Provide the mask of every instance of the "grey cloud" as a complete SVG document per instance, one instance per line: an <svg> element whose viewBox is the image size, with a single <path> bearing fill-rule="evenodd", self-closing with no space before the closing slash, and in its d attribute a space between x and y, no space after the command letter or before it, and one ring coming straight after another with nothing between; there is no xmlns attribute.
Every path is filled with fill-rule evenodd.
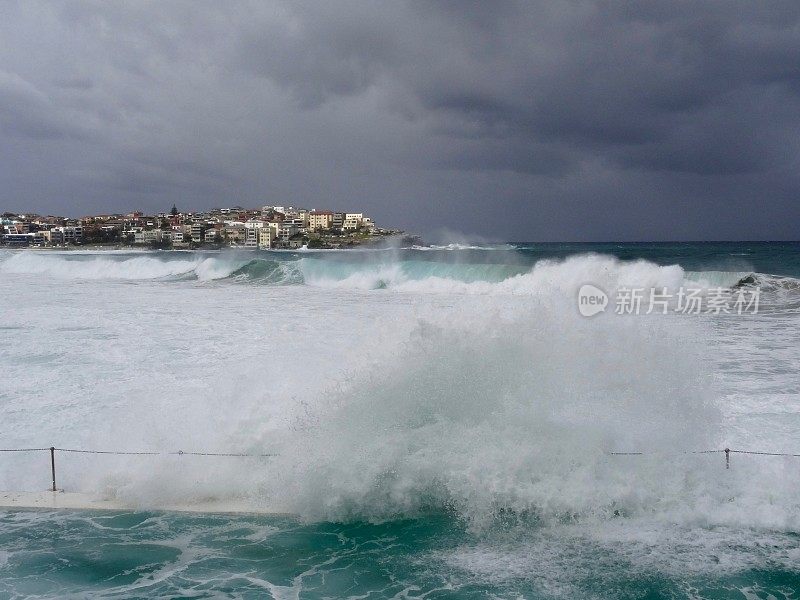
<svg viewBox="0 0 800 600"><path fill-rule="evenodd" d="M33 85L16 74L0 70L0 128L7 135L17 137L29 138L42 140L82 135L80 130L72 125L60 119L48 97Z"/></svg>
<svg viewBox="0 0 800 600"><path fill-rule="evenodd" d="M94 83L90 78L86 77L80 78L75 78L55 81L54 84L58 87L71 90L83 91L92 90L94 87Z"/></svg>
<svg viewBox="0 0 800 600"><path fill-rule="evenodd" d="M414 106L394 107L405 116L427 115L435 132L448 128L455 137L487 136L487 148L497 145L498 132L507 132L509 160L489 160L483 167L541 171L539 145L552 142L563 157L565 144L573 149L575 165L588 153L616 160L621 167L713 173L731 173L758 169L782 156L759 131L774 129L773 117L751 108L777 92L782 102L795 104L800 76L800 8L786 3L739 11L722 4L693 4L633 3L623 8L616 3L586 2L575 5L548 3L454 3L414 3L392 13L391 28L381 16L363 10L356 22L304 5L286 5L283 26L251 34L242 50L247 67L291 89L302 107L315 107L339 97L362 93L381 79L393 80ZM528 138L533 159L528 164L520 157L519 135ZM467 150L464 159L466 168L480 168ZM563 160L553 162L558 171L563 170Z"/></svg>
<svg viewBox="0 0 800 600"><path fill-rule="evenodd" d="M197 206L275 201L324 207L358 204L381 220L415 230L433 223L470 230L491 226L506 238L556 234L570 239L698 236L709 226L709 236L769 237L790 235L786 223L797 217L800 110L800 7L794 1L718 3L588 0L569 2L500 0L493 2L242 1L238 2L19 2L0 5L0 124L7 139L0 141L7 201L23 204L29 197L46 198L52 189L65 190L71 206L93 207L109 202L162 210L178 200Z"/></svg>
<svg viewBox="0 0 800 600"><path fill-rule="evenodd" d="M391 41L393 34L389 4L382 7L362 3L343 2L339 3L304 3L279 5L275 10L266 11L246 26L240 41L239 51L234 60L253 73L270 78L292 89L298 103L305 108L314 108L333 96L348 96L363 92L375 81L382 69L381 63L388 60L393 51ZM353 20L353 13L358 13L359 17ZM365 28L365 19L369 20Z"/></svg>

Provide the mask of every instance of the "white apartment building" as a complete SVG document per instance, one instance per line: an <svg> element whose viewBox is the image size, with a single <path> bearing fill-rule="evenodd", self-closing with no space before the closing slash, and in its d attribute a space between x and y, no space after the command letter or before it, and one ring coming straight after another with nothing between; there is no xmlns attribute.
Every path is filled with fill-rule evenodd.
<svg viewBox="0 0 800 600"><path fill-rule="evenodd" d="M75 242L82 241L83 237L83 227L80 225L75 225L71 226L66 226L61 228L64 236L65 242Z"/></svg>
<svg viewBox="0 0 800 600"><path fill-rule="evenodd" d="M246 232L248 229L241 223L237 225L230 225L223 228L223 236L228 242L237 243L245 239Z"/></svg>
<svg viewBox="0 0 800 600"><path fill-rule="evenodd" d="M195 223L191 225L190 233L191 231L191 238L193 242L198 243L202 242L205 229L205 225L201 223Z"/></svg>
<svg viewBox="0 0 800 600"><path fill-rule="evenodd" d="M154 229L152 230L139 230L134 233L134 243L139 244L144 244L156 242L160 242L163 240L164 232L159 229Z"/></svg>
<svg viewBox="0 0 800 600"><path fill-rule="evenodd" d="M274 238L273 233L274 230L270 227L265 227L258 230L258 247L261 249L271 249Z"/></svg>
<svg viewBox="0 0 800 600"><path fill-rule="evenodd" d="M53 245L59 245L64 244L65 239L64 238L63 230L59 228L54 228L49 231L49 243Z"/></svg>
<svg viewBox="0 0 800 600"><path fill-rule="evenodd" d="M304 228L309 228L309 211L306 209L300 209L297 213L297 218L302 222L301 227Z"/></svg>
<svg viewBox="0 0 800 600"><path fill-rule="evenodd" d="M285 219L280 223L284 226L296 228L298 232L305 233L306 225L305 220L299 217L289 218Z"/></svg>
<svg viewBox="0 0 800 600"><path fill-rule="evenodd" d="M344 221L342 227L342 229L346 231L350 231L358 229L361 225L363 220L363 213L346 213Z"/></svg>
<svg viewBox="0 0 800 600"><path fill-rule="evenodd" d="M300 228L293 224L288 224L285 222L280 224L277 231L277 239L283 241L287 241L293 236L300 232Z"/></svg>
<svg viewBox="0 0 800 600"><path fill-rule="evenodd" d="M259 234L263 227L248 227L245 231L245 237L244 246L247 248L258 248L259 244Z"/></svg>
<svg viewBox="0 0 800 600"><path fill-rule="evenodd" d="M281 222L277 221L266 222L265 227L272 231L272 239L275 240L278 236L278 230L281 226Z"/></svg>

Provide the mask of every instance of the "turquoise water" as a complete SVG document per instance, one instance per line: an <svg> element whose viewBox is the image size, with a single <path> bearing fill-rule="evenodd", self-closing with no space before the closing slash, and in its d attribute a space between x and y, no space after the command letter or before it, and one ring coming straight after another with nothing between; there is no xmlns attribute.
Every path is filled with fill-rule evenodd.
<svg viewBox="0 0 800 600"><path fill-rule="evenodd" d="M561 531L530 526L503 529L481 537L468 533L456 518L432 516L386 523L305 524L286 518L255 516L211 516L153 512L125 513L13 511L0 516L0 544L7 559L0 566L0 593L1 597L188 598L483 598L514 597L537 598L567 597L574 598L790 598L797 597L800 574L789 565L769 560L798 546L800 535L787 533L762 546L747 544L738 549L753 565L728 574L722 561L740 559L735 548L720 556L705 556L707 569L717 564L721 572L677 573L667 564L659 566L658 555L646 566L622 544L592 540L566 527ZM472 559L498 562L482 570L469 567ZM693 553L691 539L686 539L684 552ZM725 540L726 531L714 532ZM657 541L648 549L658 551Z"/></svg>
<svg viewBox="0 0 800 600"><path fill-rule="evenodd" d="M0 372L0 446L123 450L275 453L267 459L58 454L59 488L145 507L137 511L0 510L0 598L681 598L800 599L800 458L736 454L728 471L722 454L683 454L722 447L800 454L800 243L678 243L674 244L516 244L330 252L0 252ZM576 286L593 282L610 292L621 285L695 285L700 280L709 285L763 287L760 314L582 318L575 307ZM49 466L41 453L0 455L0 489L40 491L49 486ZM175 514L151 509L210 500L297 516ZM610 455L645 450L645 456Z"/></svg>

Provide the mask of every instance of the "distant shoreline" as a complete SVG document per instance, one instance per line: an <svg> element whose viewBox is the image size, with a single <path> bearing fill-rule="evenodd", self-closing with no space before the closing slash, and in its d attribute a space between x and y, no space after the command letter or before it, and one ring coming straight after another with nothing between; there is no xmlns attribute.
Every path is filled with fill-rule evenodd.
<svg viewBox="0 0 800 600"><path fill-rule="evenodd" d="M395 247L393 241L400 240L404 245L421 244L422 240L417 236L399 232L394 234L375 236L368 240L348 241L348 243L329 243L318 247L310 248L306 245L295 248L260 248L235 245L201 245L182 247L154 247L148 244L92 243L57 246L22 246L0 245L0 250L29 251L61 251L102 250L152 252L166 252L173 251L177 252L196 251L222 251L226 250L245 251L294 252L313 250L354 250L366 248Z"/></svg>

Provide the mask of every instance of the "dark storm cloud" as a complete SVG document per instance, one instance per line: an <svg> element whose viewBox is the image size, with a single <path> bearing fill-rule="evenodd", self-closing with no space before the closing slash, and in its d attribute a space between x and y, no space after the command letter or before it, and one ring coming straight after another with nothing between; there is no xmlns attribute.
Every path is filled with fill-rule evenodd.
<svg viewBox="0 0 800 600"><path fill-rule="evenodd" d="M47 96L29 82L24 80L16 74L0 71L0 121L0 129L5 136L44 140L70 136L75 137L82 135L80 129L64 120L49 100Z"/></svg>
<svg viewBox="0 0 800 600"><path fill-rule="evenodd" d="M627 239L653 238L798 237L798 131L800 123L800 6L792 2L430 2L414 1L381 3L345 0L337 2L131 3L6 4L0 10L0 156L5 182L4 205L25 207L30 198L54 212L60 203L72 212L129 208L162 209L174 201L193 207L274 202L337 208L362 207L381 221L423 231L443 226L500 238Z"/></svg>
<svg viewBox="0 0 800 600"><path fill-rule="evenodd" d="M367 14L364 22L353 22L333 4L324 12L313 4L297 11L295 24L243 43L244 64L292 89L301 106L312 107L334 97L362 93L370 86L401 86L411 106L395 107L405 114L442 122L452 136L509 140L507 159L488 161L486 167L542 171L540 143L571 146L576 164L586 154L604 156L624 166L694 172L701 174L745 172L782 159L783 129L796 126L800 77L800 32L797 27L800 10L796 4L748 6L722 3L657 5L648 3L621 8L613 3L488 3L476 5L456 2L411 5L390 14ZM526 165L520 154L519 139L530 142L531 159ZM465 169L477 168L471 152L465 152ZM562 160L553 160L553 169L562 171ZM562 148L545 153L564 155Z"/></svg>

